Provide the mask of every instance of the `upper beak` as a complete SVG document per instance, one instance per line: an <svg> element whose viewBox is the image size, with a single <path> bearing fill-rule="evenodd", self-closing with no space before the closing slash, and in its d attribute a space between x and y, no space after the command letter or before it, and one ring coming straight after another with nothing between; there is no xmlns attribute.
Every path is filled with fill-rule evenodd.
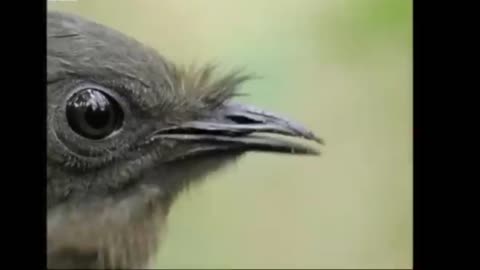
<svg viewBox="0 0 480 270"><path fill-rule="evenodd" d="M270 136L258 136L257 133L276 134L293 137L297 137L323 144L323 140L319 138L300 124L277 115L251 106L234 103L230 103L225 105L210 116L203 119L184 123L159 130L155 133L154 138L161 138L188 141L204 142L211 146L209 149L236 149L248 151L256 151L298 154L318 155L320 153L313 148L281 138L277 138Z"/></svg>

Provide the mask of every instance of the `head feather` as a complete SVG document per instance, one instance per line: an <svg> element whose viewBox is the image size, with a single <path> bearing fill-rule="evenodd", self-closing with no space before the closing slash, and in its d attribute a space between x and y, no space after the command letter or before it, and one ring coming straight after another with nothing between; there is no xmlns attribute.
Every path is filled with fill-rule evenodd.
<svg viewBox="0 0 480 270"><path fill-rule="evenodd" d="M209 109L213 109L221 105L233 97L244 95L245 94L239 92L241 85L245 82L252 79L258 78L258 76L244 72L243 69L236 69L225 74L220 74L217 72L217 66L213 64L209 64L201 66L196 66L192 65L185 67L172 67L173 80L174 86L178 93L184 97L184 102L191 103L205 107Z"/></svg>

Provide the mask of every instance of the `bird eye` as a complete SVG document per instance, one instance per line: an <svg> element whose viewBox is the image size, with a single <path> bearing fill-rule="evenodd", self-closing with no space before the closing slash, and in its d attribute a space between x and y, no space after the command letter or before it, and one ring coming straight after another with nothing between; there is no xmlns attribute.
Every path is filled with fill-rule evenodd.
<svg viewBox="0 0 480 270"><path fill-rule="evenodd" d="M76 93L67 101L66 114L68 123L73 131L84 137L96 140L105 138L120 128L123 122L124 115L120 106L113 97L100 90L92 88L86 88Z"/></svg>

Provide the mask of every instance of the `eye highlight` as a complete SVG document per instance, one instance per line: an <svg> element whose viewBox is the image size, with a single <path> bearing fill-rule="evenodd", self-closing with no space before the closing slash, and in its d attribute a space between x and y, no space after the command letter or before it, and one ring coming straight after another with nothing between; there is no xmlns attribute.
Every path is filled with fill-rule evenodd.
<svg viewBox="0 0 480 270"><path fill-rule="evenodd" d="M68 123L74 132L86 138L94 140L99 140L107 137L122 127L124 117L124 113L121 107L113 97L105 92L94 88L85 88L72 95L67 102L66 109L66 115Z"/></svg>

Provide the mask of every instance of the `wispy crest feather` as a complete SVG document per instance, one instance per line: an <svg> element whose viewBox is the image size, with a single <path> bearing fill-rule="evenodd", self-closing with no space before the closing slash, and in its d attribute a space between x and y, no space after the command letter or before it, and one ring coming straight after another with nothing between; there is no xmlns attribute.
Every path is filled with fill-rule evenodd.
<svg viewBox="0 0 480 270"><path fill-rule="evenodd" d="M236 96L246 95L239 92L241 84L252 79L258 78L259 77L251 73L247 73L242 69L237 69L222 75L218 74L216 64L206 64L208 65L198 66L192 65L185 67L173 67L174 86L180 95L181 94L188 100L193 101L197 104L201 104L210 108L214 108L219 106L228 100Z"/></svg>

